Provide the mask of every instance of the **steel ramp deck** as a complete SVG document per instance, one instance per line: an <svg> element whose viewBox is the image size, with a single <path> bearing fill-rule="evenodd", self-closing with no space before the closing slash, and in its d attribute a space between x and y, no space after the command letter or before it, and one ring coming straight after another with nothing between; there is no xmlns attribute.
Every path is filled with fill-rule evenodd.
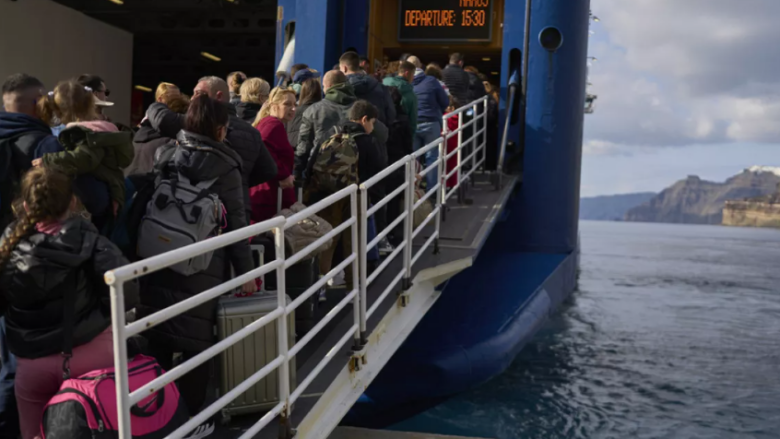
<svg viewBox="0 0 780 439"><path fill-rule="evenodd" d="M414 266L413 277L418 275L422 270L459 263L464 268L470 266L502 212L517 182L517 177L506 176L501 190L497 191L487 177L475 172L477 181L469 185L466 196L474 203L458 205L454 195L448 202L446 218L441 225L440 252L434 256L432 246L420 258ZM354 324L349 305L338 314L299 354L297 364L297 375L299 382L308 375L348 331ZM350 340L334 357L296 402L292 414L292 423L295 427L300 424L348 363L352 353ZM402 268L402 252L397 256L367 289L368 308L371 308ZM260 418L261 414L233 417L228 425L218 427L213 437L231 439L239 436ZM401 282L397 282L390 294L384 299L375 312L368 320L367 333L372 334L382 319L392 307L399 305L396 292L401 290ZM346 295L343 290L328 290L326 303L321 301L317 319L321 319ZM274 421L254 437L264 439L277 438L279 433L278 422ZM422 231L415 241L415 252L427 241L433 229L431 225Z"/></svg>

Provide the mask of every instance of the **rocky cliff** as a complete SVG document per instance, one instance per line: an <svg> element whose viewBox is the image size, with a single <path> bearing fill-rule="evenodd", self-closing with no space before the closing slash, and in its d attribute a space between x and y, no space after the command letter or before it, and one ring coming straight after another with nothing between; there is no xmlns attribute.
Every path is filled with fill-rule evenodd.
<svg viewBox="0 0 780 439"><path fill-rule="evenodd" d="M726 201L741 200L773 194L780 182L780 175L774 172L763 169L751 168L721 183L702 180L696 176L690 176L686 179L679 181L645 203L628 211L625 218L628 221L706 224L721 224L723 220L723 209Z"/></svg>
<svg viewBox="0 0 780 439"><path fill-rule="evenodd" d="M723 225L732 226L755 227L769 227L780 228L780 185L779 183L776 193L770 196L760 197L751 199L736 201L726 201L723 212Z"/></svg>
<svg viewBox="0 0 780 439"><path fill-rule="evenodd" d="M586 197L580 199L579 219L587 220L623 221L627 211L646 202L657 194L650 192L646 193L634 193L606 196Z"/></svg>

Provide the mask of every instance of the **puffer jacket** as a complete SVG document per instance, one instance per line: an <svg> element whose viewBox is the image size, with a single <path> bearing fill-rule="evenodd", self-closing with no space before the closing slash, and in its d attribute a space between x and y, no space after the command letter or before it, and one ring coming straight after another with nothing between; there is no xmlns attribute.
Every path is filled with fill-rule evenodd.
<svg viewBox="0 0 780 439"><path fill-rule="evenodd" d="M401 105L408 118L413 132L416 132L418 115L418 99L413 86L402 77L398 76L393 77L388 77L383 80L383 84L386 86L396 87L401 95L402 98Z"/></svg>
<svg viewBox="0 0 780 439"><path fill-rule="evenodd" d="M354 93L357 99L366 100L375 106L378 111L378 120L382 122L387 127L394 121L396 116L394 104L390 95L383 84L378 81L372 76L365 74L347 74L349 84L353 87Z"/></svg>
<svg viewBox="0 0 780 439"><path fill-rule="evenodd" d="M303 114L298 142L296 146L295 157L295 175L298 180L302 179L308 164L311 152L315 145L319 146L333 134L333 129L340 123L347 120L348 113L354 103L357 99L352 88L349 84L339 84L328 89L323 100L311 105Z"/></svg>
<svg viewBox="0 0 780 439"><path fill-rule="evenodd" d="M436 122L441 124L443 115L449 105L449 97L437 79L431 76L422 74L415 77L413 82L414 91L418 99L418 123L429 122Z"/></svg>
<svg viewBox="0 0 780 439"><path fill-rule="evenodd" d="M97 179L107 184L111 198L119 207L120 212L125 204L125 186L123 169L131 165L134 157L134 151L131 132L119 132L115 125L105 121L94 121L69 124L67 128L60 133L59 140L65 150L59 153L47 154L42 157L44 165L58 168L67 174L73 176L85 174L91 174Z"/></svg>
<svg viewBox="0 0 780 439"><path fill-rule="evenodd" d="M249 188L269 181L277 175L278 170L275 162L265 146L259 132L253 127L236 116L235 107L228 105L230 116L228 131L225 144L239 155L242 163L241 172L245 195L244 203L247 219L250 217ZM147 117L155 130L168 137L176 138L179 132L183 129L185 117L170 110L165 104L153 103L147 111Z"/></svg>
<svg viewBox="0 0 780 439"><path fill-rule="evenodd" d="M303 120L303 116L306 110L311 107L315 103L306 103L308 104L301 105L297 107L293 120L286 124L286 130L288 135L288 139L290 143L294 147L298 144L301 125Z"/></svg>
<svg viewBox="0 0 780 439"><path fill-rule="evenodd" d="M227 227L222 233L227 233L247 226L240 166L241 159L236 152L224 144L194 133L183 131L178 134L176 150L167 166L157 164L168 178L175 179L178 172L194 183L217 178L208 191L217 195L227 211ZM251 270L254 265L247 240L243 240L225 248L215 251L209 267L203 271L187 277L168 269L150 275L145 278L141 295L141 304L137 307L139 316L144 317L221 284L228 279L230 264L238 276ZM214 344L214 327L217 298L144 332L151 341L175 352L200 352Z"/></svg>
<svg viewBox="0 0 780 439"><path fill-rule="evenodd" d="M0 148L2 152L0 159L4 161L0 166L4 166L6 171L5 178L0 178L0 231L4 229L13 219L11 204L18 191L18 184L22 175L31 168L32 161L45 153L63 151L56 137L52 135L51 128L41 120L25 114L0 111Z"/></svg>
<svg viewBox="0 0 780 439"><path fill-rule="evenodd" d="M469 103L469 96L470 76L461 66L453 64L449 64L442 71L443 82L447 85L451 95L458 99L463 106Z"/></svg>
<svg viewBox="0 0 780 439"><path fill-rule="evenodd" d="M235 105L237 117L241 119L250 124L253 124L256 118L262 107L262 104L253 103L245 102L240 102Z"/></svg>
<svg viewBox="0 0 780 439"><path fill-rule="evenodd" d="M12 252L9 262L0 270L0 292L7 305L5 312L8 345L12 353L22 358L35 359L63 352L63 317L65 296L73 294L74 324L72 338L74 347L87 343L111 325L109 289L103 279L104 273L128 263L119 249L106 238L100 235L93 225L80 217L75 217L62 222L60 230L53 234L47 234L36 231L23 238ZM125 307L129 310L137 303L138 287L136 281L124 283ZM13 232L14 223L5 230L4 240Z"/></svg>
<svg viewBox="0 0 780 439"><path fill-rule="evenodd" d="M138 130L133 137L133 145L135 153L132 163L124 171L125 176L144 174L151 172L154 167L154 159L157 149L167 144L174 139L164 136L152 128L151 124L148 120L142 122Z"/></svg>

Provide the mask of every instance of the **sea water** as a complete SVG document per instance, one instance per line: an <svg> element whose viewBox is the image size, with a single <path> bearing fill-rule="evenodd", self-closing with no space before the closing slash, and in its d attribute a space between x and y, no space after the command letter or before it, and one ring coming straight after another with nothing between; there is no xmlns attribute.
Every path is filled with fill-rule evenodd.
<svg viewBox="0 0 780 439"><path fill-rule="evenodd" d="M398 429L501 439L607 438L780 438L780 230L634 223L581 222L581 271L578 290L502 376L394 427Z"/></svg>

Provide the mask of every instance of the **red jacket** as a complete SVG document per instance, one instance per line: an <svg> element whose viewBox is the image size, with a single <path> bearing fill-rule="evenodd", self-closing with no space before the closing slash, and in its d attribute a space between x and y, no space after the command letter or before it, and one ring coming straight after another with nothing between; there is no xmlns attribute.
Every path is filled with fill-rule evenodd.
<svg viewBox="0 0 780 439"><path fill-rule="evenodd" d="M263 184L250 188L250 196L252 211L252 219L254 223L261 222L276 216L278 208L277 201L279 182L284 180L292 174L294 163L294 150L288 139L287 133L283 122L272 116L267 116L260 121L257 128L267 149L277 164L278 172L275 178ZM284 189L282 208L288 208L297 200L294 188Z"/></svg>

